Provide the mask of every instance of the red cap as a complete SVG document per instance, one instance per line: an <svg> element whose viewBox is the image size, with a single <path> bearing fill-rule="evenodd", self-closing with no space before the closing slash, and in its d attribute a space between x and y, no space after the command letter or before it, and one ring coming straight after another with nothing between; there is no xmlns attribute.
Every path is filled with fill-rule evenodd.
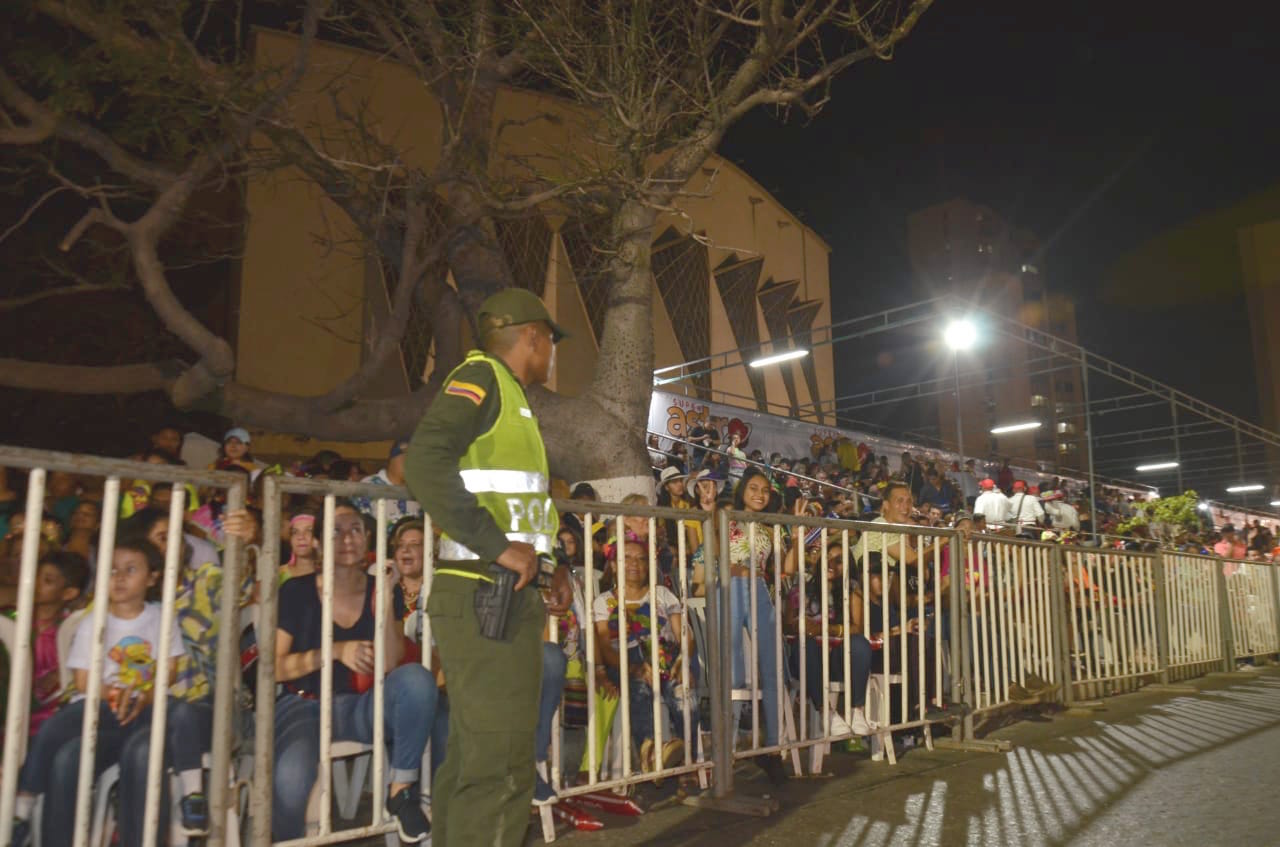
<svg viewBox="0 0 1280 847"><path fill-rule="evenodd" d="M1032 485L1027 492L1031 495L1039 495L1040 491L1038 486Z"/></svg>
<svg viewBox="0 0 1280 847"><path fill-rule="evenodd" d="M987 478L980 481L980 487L985 490L990 490L995 487L995 483L991 478Z"/></svg>
<svg viewBox="0 0 1280 847"><path fill-rule="evenodd" d="M1026 489L1026 483L1021 480L1016 480L1013 484L1013 488L1015 491L1024 490Z"/></svg>

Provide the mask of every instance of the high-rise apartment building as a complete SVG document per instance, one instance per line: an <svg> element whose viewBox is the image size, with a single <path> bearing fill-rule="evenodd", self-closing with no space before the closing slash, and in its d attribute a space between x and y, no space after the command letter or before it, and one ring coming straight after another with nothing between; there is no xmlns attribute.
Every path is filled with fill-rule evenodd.
<svg viewBox="0 0 1280 847"><path fill-rule="evenodd" d="M955 354L938 343L938 378L951 378L958 366L961 382L959 398L965 454L982 458L1007 457L1035 462L1046 469L1078 469L1083 463L1083 399L1078 368L989 327L980 329L979 343L972 350ZM1069 341L1076 341L1075 303L1049 288L1039 261L1040 243L1031 232L1013 227L992 209L958 198L917 211L908 220L908 252L917 281L926 296L953 295L983 310L1009 318ZM950 445L957 444L957 399L954 391L939 395L937 415L941 440ZM1037 429L999 435L990 433L994 427L1032 421L1042 424Z"/></svg>

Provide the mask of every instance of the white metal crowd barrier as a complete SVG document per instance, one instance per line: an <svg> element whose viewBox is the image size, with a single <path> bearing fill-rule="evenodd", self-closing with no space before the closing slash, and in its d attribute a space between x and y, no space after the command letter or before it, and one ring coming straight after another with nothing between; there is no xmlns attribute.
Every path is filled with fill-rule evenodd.
<svg viewBox="0 0 1280 847"><path fill-rule="evenodd" d="M955 591L943 591L942 564L944 554L954 556L952 531L755 512L720 512L721 607L731 612L718 634L722 645L742 644L742 657L729 656L723 673L731 675L734 660L744 664L749 687L734 693L739 702L749 703L750 733L747 743L734 748L737 759L781 754L790 758L794 772L802 771L800 750L819 750L853 735L851 731L836 732L831 725L837 714L851 727L861 720L874 721L874 743L893 759L892 732L920 728L927 743L931 742L929 714L946 702L944 664L959 665L950 655L959 645L944 638L942 608L950 612L958 598ZM778 737L771 740L761 728L761 711L772 709ZM809 677L816 670L820 673L819 702L811 702ZM870 654L867 668L854 667L854 643L861 643L863 660ZM810 669L810 651L818 651L819 667ZM811 768L820 768L821 755L810 755ZM853 691L860 678L870 683L864 691ZM748 638L736 637L745 624ZM865 703L855 720L858 699ZM960 698L956 687L950 702Z"/></svg>
<svg viewBox="0 0 1280 847"><path fill-rule="evenodd" d="M0 843L10 844L15 819L20 771L26 751L32 686L32 649L36 576L41 553L41 532L48 474L60 472L102 482L102 504L91 598L109 597L120 518L121 498L140 483L173 483L168 513L161 598L161 618L155 655L168 657L175 623L186 612L176 609L178 581L194 563L186 561L188 545L183 533L189 487L220 493L228 510L244 507L247 480L244 475L0 446L0 466L28 469L24 532L16 595L17 612L10 670L0 802ZM92 627L87 689L76 693L84 704L74 809L50 808L52 814L73 816L73 844L81 847L110 834L90 831L96 795L106 790L105 777L95 772L101 704L108 703L114 691L102 674L109 645L104 644L109 603L95 600L82 624ZM232 720L238 670L236 638L218 637L214 677L232 684L213 685L212 746L207 752L205 781L210 810L231 808L233 774L231 760L235 734ZM141 831L145 847L153 847L163 836L159 824L168 707L166 698L159 695L150 719L145 804ZM241 542L230 538L221 555L221 595L211 598L216 616L205 636L238 632ZM226 839L227 816L210 814L207 842L219 845ZM169 691L169 661L157 661L151 683L153 692ZM40 832L39 816L33 812L31 826Z"/></svg>
<svg viewBox="0 0 1280 847"><path fill-rule="evenodd" d="M715 513L557 500L562 515L577 515L583 531L574 565L576 638L561 647L574 652L585 690L585 726L568 726L561 712L552 723L549 777L562 798L627 789L654 780L692 774L718 798L732 793L734 761L761 756L787 756L796 772L807 749L812 770L821 767L817 752L853 733L835 731L836 717L855 724L855 681L870 676L864 717L879 721L873 732L892 759L891 733L918 728L927 740L944 704L970 703L979 713L1009 706L1031 681L1057 684L1065 701L1153 679L1184 678L1280 651L1280 586L1274 566L1223 560L1201 556L1060 547L990 535L967 537L950 530L725 510ZM372 502L376 527L365 548L372 555L376 630L389 625L388 506L410 498L405 488L269 476L263 484L263 541L256 565L258 603L252 619L259 637L276 633L282 517L289 497L311 497L322 513L321 562L320 752L307 832L289 847L356 840L395 833L380 801L387 772L383 680L391 671L383 638L373 645L373 732L366 744L333 739L335 569L342 567L333 530L345 496ZM177 616L185 485L224 490L229 510L244 504L246 477L0 447L0 464L30 469L10 685L0 805L0 844L8 841L24 748L34 589L45 472L59 470L106 478L95 593L106 595L122 480L172 480L162 612L166 626ZM239 721L238 594L242 552L230 536L223 554L216 678L214 705L208 784L211 844L236 843L245 824L254 845L271 845L278 670L274 643L259 643L254 754L247 820L241 821L232 759ZM106 604L94 604L91 620L97 634L77 792L76 845L88 844L95 783L93 760ZM164 839L158 828L163 744L151 744L145 815L147 845ZM375 798L368 820L335 827L332 808L348 818L359 804L365 768L339 764L352 756L368 764ZM424 515L423 578L416 608L425 609L434 560L430 518ZM867 668L856 667L855 639L878 645ZM430 622L421 614L422 666L431 669ZM430 787L430 749L422 761L423 803ZM593 543L596 526L615 546L605 555ZM164 738L165 709L149 727L155 742ZM709 728L695 691L711 696ZM666 549L657 543L664 525L677 528ZM700 563L706 596L697 596L694 573ZM547 639L560 644L558 620L550 620ZM749 732L738 733L738 709L749 715ZM809 694L814 673L821 677L817 702ZM160 663L158 691L168 684L166 663ZM968 721L952 731L963 738L973 732ZM748 671L735 685L735 660Z"/></svg>
<svg viewBox="0 0 1280 847"><path fill-rule="evenodd" d="M335 644L334 627L337 509L354 508L353 499L368 499L375 515L372 536L364 535L365 554L358 566L371 571L374 582L374 632L404 632L403 622L387 620L393 591L387 547L392 526L388 522L388 504L399 501L412 502L406 488L385 485L272 476L263 481L263 524L276 530L265 532L258 564L259 614L255 629L260 635L277 632L281 530L285 501L292 496L319 499L324 535L315 539L321 546L320 588L322 601L321 632L320 691L311 693L319 702L319 768L308 806L305 834L300 838L272 842L274 773L278 670L274 642L259 641L255 725L255 759L250 808L253 844L316 845L387 835L388 845L398 841L395 822L390 819L381 800L387 780L384 678L395 668L388 668L385 638L375 637L372 680L373 710L372 738L365 742L333 738ZM375 798L369 823L335 829L333 818L334 794L339 794L339 810L352 817L364 788L362 776L370 771L370 787ZM434 549L430 516L423 515L422 580L416 608L424 611L433 572ZM431 671L431 625L425 613L414 636L421 641L421 665ZM423 750L420 785L425 805L430 787L430 749ZM373 554L372 566L367 566L367 554ZM340 776L335 789L335 764ZM349 771L343 760L352 760Z"/></svg>
<svg viewBox="0 0 1280 847"><path fill-rule="evenodd" d="M1229 604L1232 639L1235 655L1240 658L1270 655L1280 651L1280 641L1277 637L1277 570L1275 564L1238 560L1225 560L1223 566Z"/></svg>
<svg viewBox="0 0 1280 847"><path fill-rule="evenodd" d="M695 691L700 687L694 675L708 673L705 657L699 662L689 616L699 613L692 588L692 554L685 529L689 523L699 524L704 538L711 534L711 516L688 510L556 500L562 519L573 514L584 528L581 549L570 564L574 582L576 631L565 645L586 689L586 725L569 744L564 720L554 719L550 755L552 787L565 798L692 773L704 773L711 769L702 740L700 710ZM676 539L668 539L673 557L664 569L657 556L660 521L676 528ZM627 579L626 554L638 550L645 564L638 579ZM593 540L597 524L609 542L605 560L600 562ZM638 702L650 701L650 712L642 717L632 712L632 695L637 685ZM633 730L640 720L653 731L641 738ZM550 621L553 641L558 641L558 619ZM566 753L582 750L578 768ZM657 608L669 591L671 599L666 610ZM572 783L564 778L570 772L578 777ZM668 764L668 750L679 754ZM647 677L635 673L648 665ZM597 677L604 670L606 683Z"/></svg>
<svg viewBox="0 0 1280 847"><path fill-rule="evenodd" d="M1161 674L1157 629L1159 609L1156 599L1157 560L1154 555L1127 551L1063 548L1071 583L1069 617L1072 681L1075 692L1084 697L1136 688L1140 679Z"/></svg>
<svg viewBox="0 0 1280 847"><path fill-rule="evenodd" d="M1223 595L1223 562L1220 558L1184 553L1161 552L1160 564L1164 574L1166 615L1168 638L1167 667L1170 680L1182 680L1197 677L1209 672L1223 669L1225 659L1222 623Z"/></svg>
<svg viewBox="0 0 1280 847"><path fill-rule="evenodd" d="M968 632L971 658L970 675L975 714L1025 701L1028 695L1051 698L1043 684L1061 685L1061 583L1058 546L999 536L973 536L967 539L964 569L969 587L967 594Z"/></svg>

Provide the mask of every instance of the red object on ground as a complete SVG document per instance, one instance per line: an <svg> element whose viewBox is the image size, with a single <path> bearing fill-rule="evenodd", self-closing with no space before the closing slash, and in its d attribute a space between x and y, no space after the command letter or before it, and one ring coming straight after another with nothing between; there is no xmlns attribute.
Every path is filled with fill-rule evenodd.
<svg viewBox="0 0 1280 847"><path fill-rule="evenodd" d="M554 817L559 820L567 823L578 831L598 831L604 828L604 823L585 810L575 805L571 800L562 799L551 806Z"/></svg>
<svg viewBox="0 0 1280 847"><path fill-rule="evenodd" d="M638 816L644 814L644 809L631 798L619 795L607 790L574 795L571 801L582 806L607 812L611 814L627 816Z"/></svg>

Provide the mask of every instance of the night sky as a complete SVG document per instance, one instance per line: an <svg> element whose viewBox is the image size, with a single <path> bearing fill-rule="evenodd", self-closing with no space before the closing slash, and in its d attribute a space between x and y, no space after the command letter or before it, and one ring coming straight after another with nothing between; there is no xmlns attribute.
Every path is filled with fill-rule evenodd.
<svg viewBox="0 0 1280 847"><path fill-rule="evenodd" d="M1259 3L1192 5L1140 2L1039 2L938 0L890 62L858 64L836 84L829 107L809 124L796 114L784 125L771 112L756 112L733 130L721 152L742 166L830 243L834 320L918 300L907 286L906 217L913 210L960 195L990 206L1012 223L1034 231L1046 246L1040 267L1052 287L1074 295L1079 305L1079 336L1083 345L1255 421L1257 397L1241 292L1219 280L1205 280L1202 294L1138 306L1108 304L1102 278L1120 257L1169 228L1280 183L1280 118L1276 107L1280 52L1275 43L1276 15ZM838 392L851 376L837 372Z"/></svg>

